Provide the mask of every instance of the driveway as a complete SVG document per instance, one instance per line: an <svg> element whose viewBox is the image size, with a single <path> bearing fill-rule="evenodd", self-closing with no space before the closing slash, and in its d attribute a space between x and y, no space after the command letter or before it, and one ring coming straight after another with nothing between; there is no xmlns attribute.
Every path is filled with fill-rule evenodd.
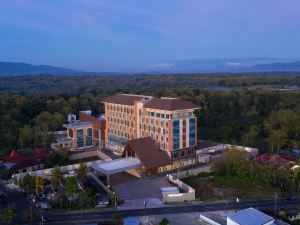
<svg viewBox="0 0 300 225"><path fill-rule="evenodd" d="M167 181L166 176L154 177L149 177L137 178L125 172L111 176L111 183L113 188L117 194L118 198L125 200L129 200L146 199L155 198L162 199L161 187L171 187L172 185Z"/></svg>

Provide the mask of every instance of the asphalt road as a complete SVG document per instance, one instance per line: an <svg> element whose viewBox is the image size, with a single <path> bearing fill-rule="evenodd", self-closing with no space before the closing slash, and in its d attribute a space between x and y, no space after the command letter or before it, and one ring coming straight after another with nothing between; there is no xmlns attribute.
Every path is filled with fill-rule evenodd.
<svg viewBox="0 0 300 225"><path fill-rule="evenodd" d="M256 201L252 200L246 201L222 203L211 203L203 205L199 204L186 205L182 206L168 206L160 208L151 208L117 211L122 217L135 216L158 215L163 214L173 214L195 212L216 211L229 210L242 209L252 207L260 209L269 209L274 210L275 204L275 199L265 199ZM92 212L78 213L55 214L50 212L45 215L47 222L44 222L44 224L60 225L61 224L67 225L72 224L82 224L95 222L99 222L105 219L110 219L113 212L117 212L113 211ZM289 201L277 200L276 203L277 208L283 208L293 210L295 210L300 203L300 196Z"/></svg>

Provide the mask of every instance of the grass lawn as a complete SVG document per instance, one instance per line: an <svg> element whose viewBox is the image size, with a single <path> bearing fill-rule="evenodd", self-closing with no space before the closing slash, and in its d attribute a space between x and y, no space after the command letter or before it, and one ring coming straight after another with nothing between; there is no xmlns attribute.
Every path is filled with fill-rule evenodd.
<svg viewBox="0 0 300 225"><path fill-rule="evenodd" d="M213 174L201 173L201 174L183 179L182 180L196 190L196 197L203 201L222 200L236 199L237 197L241 199L254 198L259 198L272 197L275 192L280 192L280 189L269 185L254 182L247 178L240 178L236 177L230 178L215 176Z"/></svg>

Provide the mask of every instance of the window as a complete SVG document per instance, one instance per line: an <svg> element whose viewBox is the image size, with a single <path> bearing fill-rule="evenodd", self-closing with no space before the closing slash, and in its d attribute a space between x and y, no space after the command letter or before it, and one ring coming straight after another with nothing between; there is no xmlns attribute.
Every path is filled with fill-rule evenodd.
<svg viewBox="0 0 300 225"><path fill-rule="evenodd" d="M86 133L87 131L86 136L86 146L92 146L92 128L87 128L87 129Z"/></svg>
<svg viewBox="0 0 300 225"><path fill-rule="evenodd" d="M178 152L174 152L173 155L174 160L175 159L178 158Z"/></svg>
<svg viewBox="0 0 300 225"><path fill-rule="evenodd" d="M166 114L166 119L169 119L169 114Z"/></svg>
<svg viewBox="0 0 300 225"><path fill-rule="evenodd" d="M150 114L153 118L154 116L154 112L151 112Z"/></svg>
<svg viewBox="0 0 300 225"><path fill-rule="evenodd" d="M99 139L99 130L95 130L95 138L98 139Z"/></svg>
<svg viewBox="0 0 300 225"><path fill-rule="evenodd" d="M189 146L195 146L195 128L196 130L195 123L195 118L190 118L189 121Z"/></svg>
<svg viewBox="0 0 300 225"><path fill-rule="evenodd" d="M179 137L179 121L173 121L173 150L175 150L179 149L179 140L180 142Z"/></svg>
<svg viewBox="0 0 300 225"><path fill-rule="evenodd" d="M181 151L181 157L184 157L185 155L185 151Z"/></svg>
<svg viewBox="0 0 300 225"><path fill-rule="evenodd" d="M73 130L71 129L69 129L69 138L73 138Z"/></svg>
<svg viewBox="0 0 300 225"><path fill-rule="evenodd" d="M161 114L161 118L165 118L165 114Z"/></svg>
<svg viewBox="0 0 300 225"><path fill-rule="evenodd" d="M156 113L156 117L159 118L160 118L160 113Z"/></svg>
<svg viewBox="0 0 300 225"><path fill-rule="evenodd" d="M84 146L84 140L83 133L83 129L77 129L77 148L83 148Z"/></svg>

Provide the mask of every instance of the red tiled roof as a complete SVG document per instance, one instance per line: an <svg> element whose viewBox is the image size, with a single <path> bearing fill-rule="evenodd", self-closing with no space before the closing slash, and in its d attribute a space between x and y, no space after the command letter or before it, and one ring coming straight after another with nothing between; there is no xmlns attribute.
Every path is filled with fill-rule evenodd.
<svg viewBox="0 0 300 225"><path fill-rule="evenodd" d="M263 164L264 163L271 162L275 164L276 166L280 167L289 163L294 163L297 161L294 158L286 155L277 155L279 154L272 155L265 153L261 155L254 159L257 163Z"/></svg>
<svg viewBox="0 0 300 225"><path fill-rule="evenodd" d="M265 163L269 161L270 160L270 156L266 153L263 154L259 156L254 159L253 160L258 163Z"/></svg>
<svg viewBox="0 0 300 225"><path fill-rule="evenodd" d="M23 159L23 157L22 157L17 153L15 149L13 149L10 154L10 155L2 157L2 159L6 162L15 162L19 161Z"/></svg>
<svg viewBox="0 0 300 225"><path fill-rule="evenodd" d="M36 149L36 150L31 156L32 159L40 159L45 157L49 154L46 152L42 149Z"/></svg>

